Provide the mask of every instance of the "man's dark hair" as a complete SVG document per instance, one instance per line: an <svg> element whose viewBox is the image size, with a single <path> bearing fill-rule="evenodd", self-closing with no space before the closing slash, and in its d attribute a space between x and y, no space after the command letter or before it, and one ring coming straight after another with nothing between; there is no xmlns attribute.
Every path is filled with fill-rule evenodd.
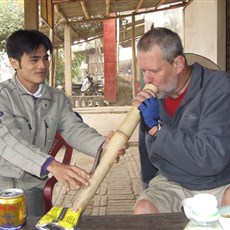
<svg viewBox="0 0 230 230"><path fill-rule="evenodd" d="M49 38L44 34L37 30L19 30L14 32L9 36L7 40L6 49L8 56L9 57L15 58L16 60L20 61L23 54L25 53L29 54L37 50L40 45L43 44L47 50L48 51L52 52L52 44Z"/></svg>

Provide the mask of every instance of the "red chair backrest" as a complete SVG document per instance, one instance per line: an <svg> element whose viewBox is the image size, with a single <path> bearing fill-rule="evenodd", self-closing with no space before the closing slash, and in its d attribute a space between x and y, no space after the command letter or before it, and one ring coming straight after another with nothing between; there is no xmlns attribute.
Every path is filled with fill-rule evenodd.
<svg viewBox="0 0 230 230"><path fill-rule="evenodd" d="M66 143L59 133L56 133L54 142L52 147L50 151L50 155L55 158L57 155L60 149L61 149L65 148L64 157L63 155L62 163L66 164L70 164L72 156L73 150L73 148ZM53 176L50 178L49 178L45 185L44 190L45 209L45 212L48 212L52 207L52 195L54 187L57 182L56 178Z"/></svg>

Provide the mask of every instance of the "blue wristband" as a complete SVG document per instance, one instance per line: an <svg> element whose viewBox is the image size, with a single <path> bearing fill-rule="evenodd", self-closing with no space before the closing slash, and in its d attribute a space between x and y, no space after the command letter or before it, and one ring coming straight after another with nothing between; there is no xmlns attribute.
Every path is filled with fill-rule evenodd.
<svg viewBox="0 0 230 230"><path fill-rule="evenodd" d="M48 165L55 159L53 157L49 157L42 166L41 170L43 174L48 174L49 172L47 170Z"/></svg>

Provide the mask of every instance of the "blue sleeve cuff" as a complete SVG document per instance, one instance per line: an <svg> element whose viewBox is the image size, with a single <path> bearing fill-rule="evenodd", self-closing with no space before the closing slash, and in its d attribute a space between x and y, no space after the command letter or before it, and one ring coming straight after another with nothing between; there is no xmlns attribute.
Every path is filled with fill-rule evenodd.
<svg viewBox="0 0 230 230"><path fill-rule="evenodd" d="M53 157L49 157L42 166L42 169L41 170L43 174L48 174L49 172L47 170L48 165L55 159Z"/></svg>

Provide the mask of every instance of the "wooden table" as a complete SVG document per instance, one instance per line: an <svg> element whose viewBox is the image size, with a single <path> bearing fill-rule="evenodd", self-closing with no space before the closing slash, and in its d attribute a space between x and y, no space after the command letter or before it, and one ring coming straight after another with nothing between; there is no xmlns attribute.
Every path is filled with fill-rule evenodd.
<svg viewBox="0 0 230 230"><path fill-rule="evenodd" d="M142 215L117 215L95 216L82 216L79 224L77 230L106 230L135 230L141 230L147 229L156 230L168 230L166 229L175 230L183 230L186 225L188 220L183 213L170 213L166 214ZM34 217L27 217L27 227L24 229L29 230L36 229L35 225L40 218Z"/></svg>

